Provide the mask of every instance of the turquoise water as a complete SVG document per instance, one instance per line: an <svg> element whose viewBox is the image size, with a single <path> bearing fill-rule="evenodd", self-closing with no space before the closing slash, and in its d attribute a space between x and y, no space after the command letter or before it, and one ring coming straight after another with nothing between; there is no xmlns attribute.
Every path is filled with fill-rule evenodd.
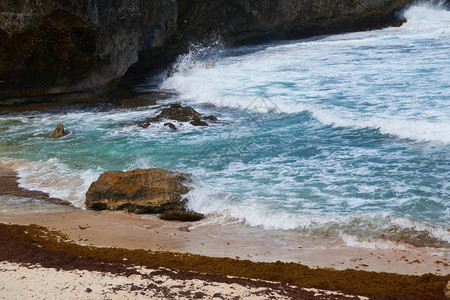
<svg viewBox="0 0 450 300"><path fill-rule="evenodd" d="M140 91L157 88L173 91L178 95L161 103L181 102L194 107L203 114L215 114L220 120L206 128L177 123L180 130L173 132L159 122L146 129L135 126L138 122L157 113L159 107L148 107L134 110L112 109L106 105L92 109L77 107L41 112L0 114L0 162L19 171L21 185L30 189L38 189L83 207L84 195L92 181L105 170L159 167L193 173L193 190L188 194L189 206L194 210L208 214L208 221L234 224L295 232L298 236L327 239L352 246L375 247L399 247L409 245L450 249L450 71L450 12L441 7L422 6L412 6L401 14L408 21L401 27L233 49L217 46L206 48L196 47L178 60L178 72L166 80L164 74L139 87ZM71 133L62 139L50 140L41 136L51 133L57 123L63 123Z"/></svg>

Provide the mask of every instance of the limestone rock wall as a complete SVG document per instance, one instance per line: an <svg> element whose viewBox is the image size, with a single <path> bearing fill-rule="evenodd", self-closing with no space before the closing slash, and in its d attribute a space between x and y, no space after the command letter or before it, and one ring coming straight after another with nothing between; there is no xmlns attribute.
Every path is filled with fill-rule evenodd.
<svg viewBox="0 0 450 300"><path fill-rule="evenodd" d="M95 93L109 82L123 75L131 64L137 63L139 50L145 47L161 46L176 29L177 5L175 1L159 0L119 0L115 1L99 0L76 1L72 0L59 1L53 0L34 1L28 0L2 0L0 4L0 74L0 98L31 96L46 94L81 92Z"/></svg>

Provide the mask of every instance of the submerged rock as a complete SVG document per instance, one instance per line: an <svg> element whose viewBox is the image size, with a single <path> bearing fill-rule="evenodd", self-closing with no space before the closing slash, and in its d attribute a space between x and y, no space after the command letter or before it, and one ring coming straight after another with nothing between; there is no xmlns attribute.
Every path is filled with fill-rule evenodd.
<svg viewBox="0 0 450 300"><path fill-rule="evenodd" d="M165 123L164 126L168 127L175 131L177 130L176 126L172 123L168 122L169 123Z"/></svg>
<svg viewBox="0 0 450 300"><path fill-rule="evenodd" d="M208 116L204 116L203 119L205 120L216 121L218 120L217 117L213 116L215 115L210 115Z"/></svg>
<svg viewBox="0 0 450 300"><path fill-rule="evenodd" d="M194 116L191 122L190 123L191 125L196 126L208 126L208 122L207 124L206 122L201 120L199 116Z"/></svg>
<svg viewBox="0 0 450 300"><path fill-rule="evenodd" d="M86 199L85 203L88 208L96 210L122 210L137 214L148 213L161 213L168 210L178 210L185 211L185 205L182 197L190 190L183 183L189 181L190 175L178 172L173 172L162 169L137 169L129 172L117 171L108 171L100 175L97 181L93 182L86 194Z"/></svg>
<svg viewBox="0 0 450 300"><path fill-rule="evenodd" d="M64 129L64 126L61 124L57 124L57 126L52 134L52 135L49 136L49 138L60 138L66 135L68 135L67 134Z"/></svg>
<svg viewBox="0 0 450 300"><path fill-rule="evenodd" d="M145 121L143 122L139 122L137 125L140 127L144 128L148 128L150 126L150 122L149 121Z"/></svg>
<svg viewBox="0 0 450 300"><path fill-rule="evenodd" d="M166 211L159 215L159 218L163 220L173 221L177 221L190 222L198 221L204 218L203 214L191 211L179 210L169 210L171 211Z"/></svg>

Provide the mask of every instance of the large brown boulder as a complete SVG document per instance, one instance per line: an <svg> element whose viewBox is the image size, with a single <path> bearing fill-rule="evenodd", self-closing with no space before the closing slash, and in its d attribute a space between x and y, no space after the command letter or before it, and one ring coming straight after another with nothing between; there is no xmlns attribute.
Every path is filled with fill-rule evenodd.
<svg viewBox="0 0 450 300"><path fill-rule="evenodd" d="M92 183L86 195L86 199L85 203L88 208L99 210L122 210L134 213L160 213L169 210L185 210L183 197L190 189L182 184L188 181L190 175L178 172L173 172L162 169L137 169L129 172L117 171L108 171L100 175L97 181Z"/></svg>

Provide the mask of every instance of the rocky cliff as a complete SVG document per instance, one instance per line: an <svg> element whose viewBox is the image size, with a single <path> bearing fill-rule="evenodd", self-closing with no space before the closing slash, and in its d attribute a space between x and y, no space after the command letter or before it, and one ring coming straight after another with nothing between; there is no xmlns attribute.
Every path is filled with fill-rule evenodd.
<svg viewBox="0 0 450 300"><path fill-rule="evenodd" d="M318 34L367 29L386 25L395 21L394 13L411 0L343 0L339 1L323 0L261 0L257 1L237 0L200 1L188 0L118 0L114 1L98 0L44 0L40 1L20 0L3 0L0 5L0 99L4 102L10 99L47 95L67 94L90 97L119 81L126 74L124 82L133 82L143 74L152 69L164 66L185 50L189 43L219 35L229 45L264 42L268 40L297 38Z"/></svg>

